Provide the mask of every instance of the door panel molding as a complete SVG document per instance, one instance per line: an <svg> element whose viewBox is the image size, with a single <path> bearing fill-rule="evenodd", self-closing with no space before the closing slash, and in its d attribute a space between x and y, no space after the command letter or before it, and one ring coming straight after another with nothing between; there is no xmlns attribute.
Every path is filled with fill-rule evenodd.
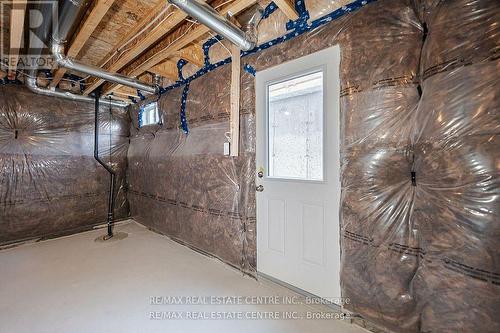
<svg viewBox="0 0 500 333"><path fill-rule="evenodd" d="M340 64L340 50L338 45L300 58L283 63L256 73L256 186L262 185L263 191L256 193L257 207L257 271L261 273L317 296L327 299L337 299L341 297L340 286L340 236L339 213L340 191L340 153L339 148L340 126L339 106L340 92L339 68ZM292 163L280 172L317 165L300 162L312 157L308 152L318 155L317 146L307 146L311 141L318 146L320 132L310 134L309 129L319 130L318 109L321 104L296 103L302 107L295 107L292 99L298 96L309 98L322 87L322 133L323 181L279 178L271 178L267 169L269 122L268 97L270 83L284 82L291 78L295 78L289 85L273 86L273 103L283 98L288 100L282 103L273 104L273 108L281 107L286 109L273 109L274 119L273 140L290 140L272 142L285 143L283 150L272 153L275 163L285 161ZM311 75L302 79L301 75L318 71L322 71L322 75ZM288 158L283 151L299 158L298 162L294 165L294 158ZM264 175L262 178L257 177L257 173L262 170ZM301 137L306 139L306 148L302 145ZM309 110L304 106L312 106L316 110ZM286 126L277 132L276 126ZM317 82L322 77L322 86ZM306 176L311 174L307 168ZM300 131L294 132L296 126Z"/></svg>

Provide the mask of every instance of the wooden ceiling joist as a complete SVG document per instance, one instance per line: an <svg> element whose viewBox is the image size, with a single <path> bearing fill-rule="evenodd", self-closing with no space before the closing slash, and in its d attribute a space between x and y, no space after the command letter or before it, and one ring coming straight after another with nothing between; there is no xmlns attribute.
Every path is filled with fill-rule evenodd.
<svg viewBox="0 0 500 333"><path fill-rule="evenodd" d="M145 71L169 57L176 52L190 44L192 42L207 34L210 30L209 28L203 25L199 25L188 32L181 32L182 36L178 37L173 35L169 36L174 38L169 38L162 41L132 64L129 70L125 70L126 74L135 76ZM225 7L220 11L221 15L225 15L230 11L234 16L258 1L256 0L240 0Z"/></svg>
<svg viewBox="0 0 500 333"><path fill-rule="evenodd" d="M101 62L97 65L100 67L104 67L110 60L111 62L113 57L119 57L123 53L123 49L127 50L130 46L131 40L136 36L143 30L147 28L149 24L154 21L157 16L162 12L167 4L162 0L156 0L158 1L154 8L148 12L146 16L141 19L127 34L123 36L115 46L103 57Z"/></svg>
<svg viewBox="0 0 500 333"><path fill-rule="evenodd" d="M9 66L8 75L10 79L14 79L16 75L17 64L19 59L19 52L22 46L22 41L27 0L20 0L22 1L17 1L12 4L10 19L10 37Z"/></svg>
<svg viewBox="0 0 500 333"><path fill-rule="evenodd" d="M203 67L204 65L204 54L202 48L199 47L195 45L191 45L182 49L178 52L178 56L192 64L196 65L198 67Z"/></svg>
<svg viewBox="0 0 500 333"><path fill-rule="evenodd" d="M154 67L158 64L171 57L181 50L199 39L209 33L210 29L203 25L194 26L187 24L174 31L166 38L163 39L133 62L122 71L125 75L133 77L137 76L147 71ZM240 0L223 7L220 11L221 15L225 15L230 12L234 15L236 15L257 2L257 0ZM95 85L89 92L99 85Z"/></svg>
<svg viewBox="0 0 500 333"><path fill-rule="evenodd" d="M179 79L178 72L177 64L173 61L169 60L167 60L149 69L149 72L160 75L168 79L173 81L177 81Z"/></svg>
<svg viewBox="0 0 500 333"><path fill-rule="evenodd" d="M139 97L136 89L129 87L127 87L123 86L118 89L117 89L112 92L121 95L129 96L134 97Z"/></svg>
<svg viewBox="0 0 500 333"><path fill-rule="evenodd" d="M121 88L125 88L127 87L119 85L109 86L104 85L103 94L104 95L105 95L117 92ZM137 95L137 91L135 89L134 95ZM130 96L132 96L131 94Z"/></svg>
<svg viewBox="0 0 500 333"><path fill-rule="evenodd" d="M274 1L279 8L289 19L293 21L298 20L299 16L295 8L294 3L292 0L274 0Z"/></svg>
<svg viewBox="0 0 500 333"><path fill-rule="evenodd" d="M107 82L102 85L102 93L103 95L107 95L121 90L126 91L130 91L137 95L137 89L121 85L112 84L111 82ZM138 80L144 83L152 85L153 83L153 76L151 73L147 72L142 74L137 77Z"/></svg>
<svg viewBox="0 0 500 333"><path fill-rule="evenodd" d="M116 0L97 0L93 2L91 9L87 12L89 13L84 19L84 23L80 25L79 29L76 33L72 43L67 52L67 57L77 57L79 53L92 34L107 12L115 1ZM54 75L50 87L56 87L66 72L66 68L59 68Z"/></svg>
<svg viewBox="0 0 500 333"><path fill-rule="evenodd" d="M129 93L120 91L118 90L113 92L113 96L122 97L120 98L125 98L132 97L138 99L140 98L136 93L134 94Z"/></svg>
<svg viewBox="0 0 500 333"><path fill-rule="evenodd" d="M110 61L103 66L104 69L111 72L118 72L133 60L163 37L170 32L187 18L187 14L172 5L168 5L168 8L158 20L160 23L150 24L159 13L163 11L163 7L168 2L161 0L159 4L138 24L137 32L128 34L120 44L116 46L116 50L126 42L128 50L122 53L118 53L111 57ZM88 94L94 90L105 81L101 79L94 79L88 86L83 94ZM139 33L136 39L133 37ZM133 41L129 43L130 39Z"/></svg>
<svg viewBox="0 0 500 333"><path fill-rule="evenodd" d="M119 95L113 94L112 97L112 99L118 100L126 102L132 102L128 97L128 95ZM138 96L135 97L133 96L130 97L139 98ZM103 105L107 104L105 103L107 102L103 102Z"/></svg>
<svg viewBox="0 0 500 333"><path fill-rule="evenodd" d="M133 94L133 96L137 95L137 93L136 89L132 88L133 87L128 87L122 86L121 88L117 90L117 91L121 92L126 93L132 96Z"/></svg>
<svg viewBox="0 0 500 333"><path fill-rule="evenodd" d="M232 59L231 68L231 80L230 103L230 156L239 156L239 141L240 119L240 90L241 72L241 68L240 49L235 45L231 45L231 55Z"/></svg>

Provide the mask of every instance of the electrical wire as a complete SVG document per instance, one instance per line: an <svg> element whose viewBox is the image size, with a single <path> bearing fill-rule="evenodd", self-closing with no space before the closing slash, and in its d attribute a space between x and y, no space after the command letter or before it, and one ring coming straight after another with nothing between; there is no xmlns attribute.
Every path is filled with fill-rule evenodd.
<svg viewBox="0 0 500 333"><path fill-rule="evenodd" d="M177 38L166 46L165 48L167 48L178 40L183 37L188 33L191 32L191 29L195 23L192 23L187 29L184 33ZM157 55L154 55L144 61L141 65L142 65L147 62L151 59ZM139 65L138 67L140 67Z"/></svg>
<svg viewBox="0 0 500 333"><path fill-rule="evenodd" d="M223 48L227 51L229 55L232 55L231 51L223 44L221 40L220 40L214 35L210 32L209 33L210 35L217 40L218 44L219 42L221 46L222 45Z"/></svg>
<svg viewBox="0 0 500 333"><path fill-rule="evenodd" d="M124 45L120 47L111 55L106 59L104 63L101 64L101 67L106 65L115 55L119 53L122 54L126 52L127 52L133 48L133 46L126 49L123 48L128 45L144 32L162 16L172 5L170 3L165 9L160 12L157 16L142 29L128 40ZM158 25L162 24L164 22L174 14L174 12L170 12Z"/></svg>
<svg viewBox="0 0 500 333"><path fill-rule="evenodd" d="M165 48L167 48L174 43L191 31L191 28L196 24L200 24L196 20L194 21L187 18L185 20L192 23L186 30L184 33L174 40L168 44ZM228 0L214 7L214 9L217 9L224 5L232 2L236 0ZM151 57L145 60L141 65L142 65L152 59L155 56L151 56ZM231 54L231 53L224 44L223 44L219 41L217 42L220 42L227 51ZM209 34L213 37L213 36L209 30Z"/></svg>
<svg viewBox="0 0 500 333"><path fill-rule="evenodd" d="M38 76L34 77L21 70L16 69L15 72L20 75L26 77L34 79L38 79ZM60 81L65 81L77 84L79 84L83 81L85 81L85 78L83 78L79 80L75 80L67 78L61 78ZM1 65L5 68L9 69L8 68L8 66L2 63ZM48 81L53 81L53 78L47 77L45 79L50 80Z"/></svg>
<svg viewBox="0 0 500 333"><path fill-rule="evenodd" d="M138 32L127 41L124 45L119 48L110 56L106 60L101 66L105 66L116 54L120 53L124 53L132 49L133 46L129 48L125 49L123 48L128 45L148 29L163 15L167 12L172 5L168 4L159 14L155 16L151 22L150 22ZM168 47L184 36L191 31L192 25L199 25L198 21L187 18L185 20L192 23L184 33L166 46ZM88 76L79 80L75 80L66 78L61 78L60 81L64 81L79 84L92 76ZM175 12L171 12L157 24L160 25L170 18ZM228 0L214 7L215 10L225 5L234 1L235 0ZM27 77L34 78L30 76L24 72L16 69L17 73ZM217 40L228 53L231 54L230 50L219 40ZM2 63L0 64L4 67L9 67ZM215 38L215 36L209 31L210 35ZM52 78L46 78L47 80L52 81ZM152 58L148 58L144 63L150 60Z"/></svg>

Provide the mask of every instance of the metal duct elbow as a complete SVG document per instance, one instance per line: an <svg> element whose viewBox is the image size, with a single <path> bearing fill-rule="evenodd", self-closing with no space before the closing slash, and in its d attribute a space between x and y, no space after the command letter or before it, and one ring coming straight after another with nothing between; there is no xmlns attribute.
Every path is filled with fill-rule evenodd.
<svg viewBox="0 0 500 333"><path fill-rule="evenodd" d="M84 64L78 61L65 56L64 53L64 47L60 44L53 42L52 47L52 53L57 64L61 67L83 73L92 76L98 77L107 81L135 88L148 93L154 94L158 93L158 87L152 86L135 79L116 73L108 72L98 67Z"/></svg>
<svg viewBox="0 0 500 333"><path fill-rule="evenodd" d="M73 93L60 90L39 87L36 80L37 74L37 68L32 68L26 71L25 81L25 85L31 92L42 95L63 98L80 102L94 102L93 98L88 96L73 94ZM78 9L80 11L81 3L74 0L67 0L63 7L64 19L60 19L58 26L60 30L52 35L53 39L65 39L70 28L74 22ZM52 21L52 14L50 6L43 6L39 3L34 6L41 12L44 19L41 25L35 29L35 33L45 45L49 39L49 34ZM125 108L129 105L124 102L113 100L114 101L103 100L103 102L111 103L112 106ZM29 53L32 57L41 55L41 48L31 48ZM59 63L64 61L64 54L58 51L54 56L55 60Z"/></svg>
<svg viewBox="0 0 500 333"><path fill-rule="evenodd" d="M168 0L168 2L176 6L185 12L190 16L238 46L241 50L246 51L253 49L257 43L256 34L247 34L227 19L220 15L217 11L207 4L198 2L195 0Z"/></svg>
<svg viewBox="0 0 500 333"><path fill-rule="evenodd" d="M52 54L54 58L54 59L59 67L67 68L71 68L73 67L73 63L72 62L69 58L64 55L64 48L61 43L60 45L59 43L54 41L52 44Z"/></svg>
<svg viewBox="0 0 500 333"><path fill-rule="evenodd" d="M245 17L242 18L246 19L247 23L243 26L243 29L250 40L254 41L255 45L257 44L258 38L258 29L257 31L258 26L262 20L264 10L257 4L254 8L250 8L249 11L251 14L249 18Z"/></svg>
<svg viewBox="0 0 500 333"><path fill-rule="evenodd" d="M83 95L79 95L68 92L55 89L53 90L51 89L38 87L35 77L26 76L25 80L25 84L28 89L34 93L43 95L47 96L63 98L75 101L80 102L94 103L95 101L93 97ZM110 104L115 107L121 107L123 108L128 106L127 103L114 100L102 99L101 100L102 103Z"/></svg>
<svg viewBox="0 0 500 333"><path fill-rule="evenodd" d="M64 52L63 42L66 40L71 29L75 24L80 12L85 6L86 0L66 0L63 4L62 10L57 27L52 34L52 53L56 62L59 66L70 70L74 70L88 75L93 76L115 83L135 88L148 93L154 94L158 92L158 88L139 81L139 80L115 73L108 72L98 67L84 64L74 59L67 57Z"/></svg>
<svg viewBox="0 0 500 333"><path fill-rule="evenodd" d="M91 1L92 0L64 0L59 12L61 14L57 23L57 28L52 33L52 39L59 43L63 43L68 39L68 35L78 19Z"/></svg>

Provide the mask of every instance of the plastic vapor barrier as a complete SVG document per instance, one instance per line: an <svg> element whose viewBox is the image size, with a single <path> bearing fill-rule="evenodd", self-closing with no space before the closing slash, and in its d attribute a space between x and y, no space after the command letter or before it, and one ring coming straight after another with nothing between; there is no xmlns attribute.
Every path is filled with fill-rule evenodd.
<svg viewBox="0 0 500 333"><path fill-rule="evenodd" d="M242 67L258 71L337 44L341 47L340 90L341 132L341 280L343 297L348 298L347 309L388 330L399 332L500 332L500 223L500 100L498 96L499 77L500 9L497 0L418 1L380 0L290 40L242 58ZM242 71L241 111L242 115L242 155L237 158L223 157L222 147L229 124L229 66L224 66L191 82L188 90L186 108L187 136L178 125L184 87L171 90L160 98L160 106L165 122L163 126L137 129L137 109L132 111L133 126L129 160L131 214L147 225L206 252L213 254L248 272L255 271L255 163L255 95L254 78L248 71ZM222 45L212 52L216 60L224 58ZM276 31L259 32L260 38L282 34Z"/></svg>
<svg viewBox="0 0 500 333"><path fill-rule="evenodd" d="M229 131L231 67L225 64L190 82L132 106L127 112L101 105L100 156L117 171L116 218L131 215L139 222L201 252L216 257L249 274L256 275L255 164L255 82L253 73L337 44L341 48L340 90L341 186L340 218L341 236L341 285L346 309L387 330L398 332L500 332L500 99L498 91L500 84L500 2L496 0L377 0L305 33L299 29L295 37L241 58L240 157L223 156L223 147ZM0 244L38 237L58 235L87 229L106 220L109 175L93 158L94 105L34 95L17 86L0 86ZM288 18L278 9L259 24L259 44L285 34ZM163 124L139 127L140 106L157 100ZM346 5L347 1L314 0L306 3L311 22L329 10ZM226 58L229 52L218 42L208 52L210 65ZM185 76L193 74L197 69L189 63L181 72Z"/></svg>
<svg viewBox="0 0 500 333"><path fill-rule="evenodd" d="M413 276L419 265L421 251L413 218L415 191L411 176L413 157L411 138L414 115L419 101L418 82L418 69L423 37L423 29L410 2L383 1L370 4L361 16L356 12L339 34L342 55L341 66L341 228L341 282L343 297L350 299L346 308L383 327L400 332L412 332L417 330L419 321L417 305L411 282Z"/></svg>
<svg viewBox="0 0 500 333"><path fill-rule="evenodd" d="M162 95L158 102L164 125L150 125L138 128L138 106L131 110L132 123L128 173L131 214L137 221L201 251L215 256L247 272L255 271L255 194L252 186L254 174L254 144L250 140L256 136L248 130L254 128L254 115L244 114L241 118L240 157L227 157L223 155L223 147L229 127L230 89L230 67L226 66L201 77L190 84L186 102L186 115L189 131L189 136L179 127L181 100L184 87L177 88Z"/></svg>
<svg viewBox="0 0 500 333"><path fill-rule="evenodd" d="M500 82L499 46L500 42L500 2L493 0L469 1L441 1L434 7L428 5L423 7L424 21L429 31L423 47L420 68L422 96L415 114L415 127L413 139L415 155L414 167L417 177L413 214L418 244L424 253L411 283L421 321L420 330L436 332L500 332L500 174L500 99L498 89Z"/></svg>
<svg viewBox="0 0 500 333"><path fill-rule="evenodd" d="M29 92L23 87L12 85L0 86L0 192L0 243L8 243L26 239L65 234L87 229L96 224L106 223L109 176L105 169L98 165L93 156L94 138L94 111L93 104L73 102L34 94ZM111 116L108 106L103 105L100 111L100 156L117 171L115 214L117 218L126 217L129 209L125 193L125 172L127 161L128 138L130 121L127 113L123 110L113 108Z"/></svg>

